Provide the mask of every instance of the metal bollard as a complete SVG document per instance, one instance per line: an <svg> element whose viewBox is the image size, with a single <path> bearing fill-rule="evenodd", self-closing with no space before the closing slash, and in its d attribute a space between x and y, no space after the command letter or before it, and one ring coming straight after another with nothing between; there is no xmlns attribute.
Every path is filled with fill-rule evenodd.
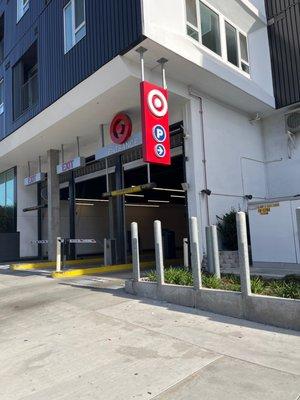
<svg viewBox="0 0 300 400"><path fill-rule="evenodd" d="M164 283L164 271L163 252L163 248L162 233L161 222L157 220L155 221L154 222L154 228L155 248L156 269L158 284L159 285L163 285Z"/></svg>
<svg viewBox="0 0 300 400"><path fill-rule="evenodd" d="M191 260L192 268L194 283L194 288L199 290L202 286L201 267L199 244L199 241L198 222L196 217L192 217L191 219L190 217L190 222L191 250Z"/></svg>
<svg viewBox="0 0 300 400"><path fill-rule="evenodd" d="M61 250L61 245L62 239L59 237L57 237L56 248L56 272L61 272L62 263Z"/></svg>
<svg viewBox="0 0 300 400"><path fill-rule="evenodd" d="M213 272L216 277L220 279L221 278L220 265L220 259L218 241L217 225L212 225L211 228L211 240L212 238L211 245L212 252L213 266Z"/></svg>
<svg viewBox="0 0 300 400"><path fill-rule="evenodd" d="M189 268L189 247L188 238L184 238L183 241L183 256L184 264L184 268L188 270Z"/></svg>
<svg viewBox="0 0 300 400"><path fill-rule="evenodd" d="M251 287L250 270L249 261L248 242L247 235L246 216L244 212L238 212L236 217L237 225L238 242L239 262L240 269L241 289L243 296L247 296L251 295Z"/></svg>
<svg viewBox="0 0 300 400"><path fill-rule="evenodd" d="M131 225L132 246L132 253L133 273L133 278L136 283L140 280L140 266L139 249L138 228L138 224L134 221Z"/></svg>

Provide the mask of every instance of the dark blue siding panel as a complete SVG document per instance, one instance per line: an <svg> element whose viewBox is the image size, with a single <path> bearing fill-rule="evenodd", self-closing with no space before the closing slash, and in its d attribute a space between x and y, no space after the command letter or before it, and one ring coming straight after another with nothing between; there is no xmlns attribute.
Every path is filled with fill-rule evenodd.
<svg viewBox="0 0 300 400"><path fill-rule="evenodd" d="M276 101L278 109L295 103L300 102L300 11L300 4L299 0L266 0L267 13L269 24L269 34L273 74L274 85Z"/></svg>
<svg viewBox="0 0 300 400"><path fill-rule="evenodd" d="M44 0L30 0L30 9L17 24L17 17L16 0L1 0L0 5L0 14L5 13L5 60L0 67L0 77L3 76L5 80L5 129L1 128L0 120L0 140L14 131L54 102L63 95L119 54L123 53L142 39L141 12L140 0L86 0L86 11L87 33L85 37L66 54L64 54L63 9L68 0L52 0L46 8ZM39 93L39 103L16 120L13 120L12 68L36 40L38 44Z"/></svg>

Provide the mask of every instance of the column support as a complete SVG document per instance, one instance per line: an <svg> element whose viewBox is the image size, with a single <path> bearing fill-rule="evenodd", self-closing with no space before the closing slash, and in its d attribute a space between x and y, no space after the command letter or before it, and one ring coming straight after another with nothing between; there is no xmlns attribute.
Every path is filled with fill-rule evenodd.
<svg viewBox="0 0 300 400"><path fill-rule="evenodd" d="M48 166L47 177L48 199L48 259L52 261L56 261L56 241L60 234L60 198L59 177L56 172L56 168L59 163L59 151L51 149L47 151L47 162Z"/></svg>

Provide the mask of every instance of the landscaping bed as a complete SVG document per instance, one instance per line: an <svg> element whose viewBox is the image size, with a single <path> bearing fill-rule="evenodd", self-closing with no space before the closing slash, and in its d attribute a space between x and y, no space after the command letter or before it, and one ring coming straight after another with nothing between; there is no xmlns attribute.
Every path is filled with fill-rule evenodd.
<svg viewBox="0 0 300 400"><path fill-rule="evenodd" d="M271 296L294 299L300 299L300 276L289 276L280 280L271 279L273 280L267 280L261 277L251 277L251 286L253 294L257 294ZM233 275L222 275L221 280L215 277L206 273L202 273L202 281L203 287L208 288L241 292L240 277ZM167 268L165 271L165 283L170 284L186 286L193 286L193 279L192 272L182 268ZM155 271L151 271L147 273L146 278L148 281L155 282L157 281L157 276Z"/></svg>

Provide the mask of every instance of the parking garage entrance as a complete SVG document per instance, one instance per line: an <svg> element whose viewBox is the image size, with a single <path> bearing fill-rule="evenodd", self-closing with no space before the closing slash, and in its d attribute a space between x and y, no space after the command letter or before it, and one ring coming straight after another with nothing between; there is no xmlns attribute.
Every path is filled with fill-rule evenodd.
<svg viewBox="0 0 300 400"><path fill-rule="evenodd" d="M76 244L70 251L73 256L83 256L100 254L104 253L104 240L108 239L117 264L131 261L131 241L130 226L132 222L137 222L139 226L141 260L153 259L154 247L153 222L158 219L162 222L164 246L164 255L166 259L174 259L182 256L183 239L187 237L188 231L187 201L183 183L186 182L185 171L185 161L182 122L171 126L172 163L169 167L145 164L142 159L142 147L137 147L118 156L114 156L104 161L89 160L86 166L74 172L72 177L66 174L62 177L65 183L70 182L61 191L61 210L62 236L69 237L71 231L76 238L93 238L98 243L92 244ZM75 181L75 208L72 204L70 185L73 177ZM125 188L135 190L126 190L127 193L108 196L107 192L120 191ZM71 216L73 208L75 215Z"/></svg>

